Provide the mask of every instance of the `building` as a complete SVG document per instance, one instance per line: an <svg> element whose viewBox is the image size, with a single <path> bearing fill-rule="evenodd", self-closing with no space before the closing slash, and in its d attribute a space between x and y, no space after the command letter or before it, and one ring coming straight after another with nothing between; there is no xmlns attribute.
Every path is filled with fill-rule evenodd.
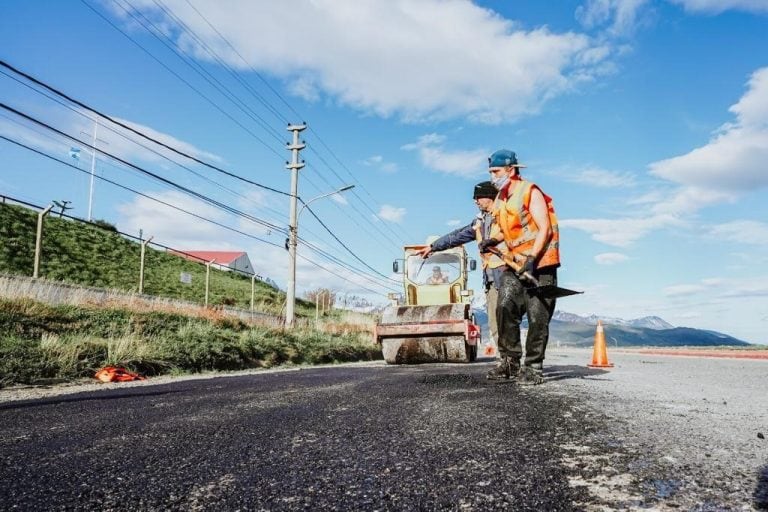
<svg viewBox="0 0 768 512"><path fill-rule="evenodd" d="M213 266L225 270L233 270L248 274L254 274L255 271L246 252L238 251L206 251L186 250L184 251L169 251L169 252L199 263L206 263L214 261Z"/></svg>

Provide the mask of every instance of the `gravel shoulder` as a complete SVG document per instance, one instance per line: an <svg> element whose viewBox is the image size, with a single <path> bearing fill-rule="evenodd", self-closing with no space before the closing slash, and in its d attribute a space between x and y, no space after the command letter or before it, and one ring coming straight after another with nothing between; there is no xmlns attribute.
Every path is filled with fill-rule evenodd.
<svg viewBox="0 0 768 512"><path fill-rule="evenodd" d="M655 495L658 499L657 508L663 510L768 510L768 361L703 357L684 357L613 350L609 355L613 368L603 370L593 369L581 378L557 379L563 368L583 366L591 360L591 350L554 349L548 353L548 380L546 392L561 394L584 400L584 405L604 419L606 431L595 434L593 447L582 447L582 463L589 465L590 453L594 465L603 468L597 478L572 484L589 486L594 493L611 497L631 508L633 503L640 506L639 495Z"/></svg>

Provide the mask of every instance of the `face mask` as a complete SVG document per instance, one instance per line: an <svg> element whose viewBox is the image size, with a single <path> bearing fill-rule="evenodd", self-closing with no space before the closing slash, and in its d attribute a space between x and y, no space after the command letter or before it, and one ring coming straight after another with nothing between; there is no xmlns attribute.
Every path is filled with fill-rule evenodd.
<svg viewBox="0 0 768 512"><path fill-rule="evenodd" d="M497 190L501 190L509 181L510 176L508 174L507 176L503 176L496 178L492 178L491 181L494 186Z"/></svg>

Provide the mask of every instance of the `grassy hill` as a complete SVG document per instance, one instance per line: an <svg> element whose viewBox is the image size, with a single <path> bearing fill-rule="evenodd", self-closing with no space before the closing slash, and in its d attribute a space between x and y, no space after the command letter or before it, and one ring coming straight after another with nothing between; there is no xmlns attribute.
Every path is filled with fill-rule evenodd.
<svg viewBox="0 0 768 512"><path fill-rule="evenodd" d="M60 218L51 212L46 218L44 224L40 277L73 284L115 289L133 292L138 291L140 260L140 244L108 229ZM202 303L205 296L205 265L196 263L148 246L145 262L144 293ZM0 272L9 274L31 276L33 272L37 212L21 206L0 203ZM250 277L231 272L218 270L211 267L209 305L224 304L250 309L251 291ZM260 311L279 314L285 300L285 294L271 286L257 280L254 297L255 308ZM314 316L314 305L300 299L297 303L297 316ZM189 273L192 277L190 285L180 282L181 272Z"/></svg>
<svg viewBox="0 0 768 512"><path fill-rule="evenodd" d="M16 384L45 383L92 377L96 370L106 365L120 365L147 375L214 370L230 370L288 364L304 364L381 359L381 349L371 341L370 319L337 312L314 325L287 330L262 317L247 323L214 309L195 308L195 312L175 313L156 307L144 308L107 303L75 305L51 305L27 299L0 298L0 387ZM50 213L44 224L40 277L71 284L135 292L139 289L140 244L124 237L104 223L102 227L59 218ZM204 303L205 266L162 251L148 249L145 261L144 294ZM33 272L37 212L20 206L0 204L0 273L30 277ZM250 308L251 277L211 268L209 304ZM286 294L265 283L256 280L254 300L257 311L280 315ZM299 300L296 309L297 316L314 317L314 304ZM182 271L193 276L190 285L180 282Z"/></svg>

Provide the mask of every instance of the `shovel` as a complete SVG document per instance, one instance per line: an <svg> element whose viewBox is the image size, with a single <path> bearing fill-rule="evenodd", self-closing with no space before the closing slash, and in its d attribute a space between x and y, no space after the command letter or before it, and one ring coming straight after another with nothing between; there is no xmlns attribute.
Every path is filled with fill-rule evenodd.
<svg viewBox="0 0 768 512"><path fill-rule="evenodd" d="M581 291L577 291L559 287L555 285L540 285L538 281L534 276L527 272L520 273L522 268L511 256L502 253L496 247L489 247L488 250L492 253L498 256L524 280L533 285L525 289L532 294L544 299L552 298L556 298L585 293Z"/></svg>

